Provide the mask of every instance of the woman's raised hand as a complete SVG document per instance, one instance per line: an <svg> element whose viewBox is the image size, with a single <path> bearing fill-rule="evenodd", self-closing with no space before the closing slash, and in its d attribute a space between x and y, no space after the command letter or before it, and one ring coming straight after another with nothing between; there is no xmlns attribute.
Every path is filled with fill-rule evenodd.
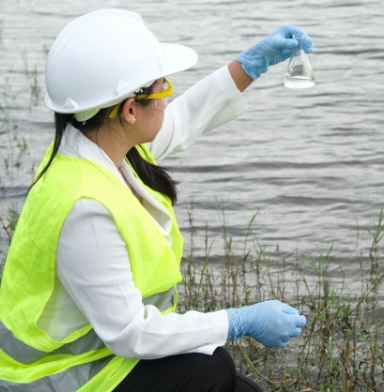
<svg viewBox="0 0 384 392"><path fill-rule="evenodd" d="M255 80L260 77L261 74L267 72L269 66L277 64L285 60L291 56L293 50L298 47L298 41L291 37L295 34L304 34L303 48L306 53L312 53L312 41L306 33L297 27L289 25L284 25L244 52L238 55L237 60L242 63L242 67L248 76Z"/></svg>

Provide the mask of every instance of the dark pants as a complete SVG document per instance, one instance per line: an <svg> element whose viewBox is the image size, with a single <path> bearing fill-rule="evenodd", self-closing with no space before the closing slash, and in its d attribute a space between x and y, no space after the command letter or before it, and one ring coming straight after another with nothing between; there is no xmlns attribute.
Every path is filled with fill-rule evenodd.
<svg viewBox="0 0 384 392"><path fill-rule="evenodd" d="M141 360L113 392L256 392L262 392L261 388L248 378L236 372L234 363L228 352L223 347L218 347L215 351L212 356L201 354L185 354L157 359L151 360Z"/></svg>

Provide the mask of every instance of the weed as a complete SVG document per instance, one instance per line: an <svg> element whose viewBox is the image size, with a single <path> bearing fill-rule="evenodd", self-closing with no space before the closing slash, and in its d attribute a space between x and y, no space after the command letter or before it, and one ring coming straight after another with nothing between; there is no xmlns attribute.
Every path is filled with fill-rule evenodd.
<svg viewBox="0 0 384 392"><path fill-rule="evenodd" d="M0 223L2 228L6 234L8 238L8 244L10 245L12 238L16 228L17 223L19 218L19 214L16 208L12 206L8 208L7 213L7 217L5 218L0 217Z"/></svg>
<svg viewBox="0 0 384 392"><path fill-rule="evenodd" d="M343 392L376 391L384 390L383 370L384 362L383 316L377 306L384 279L384 273L381 266L380 242L383 238L382 211L376 224L368 229L373 241L370 253L366 258L360 253L355 262L361 276L357 292L348 286L343 269L339 266L340 277L331 276L329 269L333 262L332 257L333 243L326 252L318 251L317 257L290 255L294 260L274 260L253 236L257 212L252 216L246 227L246 232L241 254L236 254L227 230L228 222L223 210L219 207L223 229L223 245L225 253L222 266L209 264L213 242L210 238L207 223L204 232L206 255L203 260L195 258L193 248L194 237L200 234L194 229L193 202L188 210L191 236L191 250L182 266L183 282L178 310L182 312L192 309L207 312L230 307L239 307L268 299L276 298L295 306L308 319L300 337L291 340L285 349L274 350L261 346L253 339L245 337L235 342L227 342L226 347L234 359L237 369L257 381L266 391L281 392L339 391ZM18 219L16 208L8 208L7 218L0 218L0 227L5 232L10 244ZM248 249L251 243L256 244L254 254Z"/></svg>
<svg viewBox="0 0 384 392"><path fill-rule="evenodd" d="M41 88L39 85L38 80L38 74L36 65L33 71L30 71L29 68L26 54L24 51L23 56L25 72L25 73L27 77L30 81L30 104L36 106L38 106L40 98Z"/></svg>
<svg viewBox="0 0 384 392"><path fill-rule="evenodd" d="M15 207L12 206L8 208L6 218L0 217L0 228L5 232L8 241L8 245L10 245L13 235L14 234L19 217L19 213ZM0 249L0 255L2 256L0 260L0 285L5 261L6 257L6 252Z"/></svg>
<svg viewBox="0 0 384 392"><path fill-rule="evenodd" d="M384 341L381 333L384 321L377 310L380 289L384 279L384 274L381 270L379 244L383 237L382 210L377 224L368 229L372 236L373 242L369 257L365 258L360 254L356 261L361 274L361 287L359 292L353 292L346 282L343 270L339 264L340 276L331 278L328 270L332 264L333 243L326 252L318 251L318 257L304 257L300 260L273 260L255 238L257 253L252 255L247 245L252 239L252 230L257 214L253 215L249 222L242 254L236 255L233 250L233 244L227 233L228 221L224 216L223 205L219 205L220 217L223 227L224 263L220 268L209 264L209 249L203 262L189 255L187 265L182 267L184 293L179 305L180 312L190 309L210 311L231 307L238 307L264 300L276 298L290 303L307 316L307 323L299 339L292 339L285 350L274 350L263 347L251 338L243 338L235 342L227 342L226 346L234 358L237 368L255 380L268 391L377 391L384 390L383 370L384 364ZM207 227L204 234L206 243L210 243Z"/></svg>

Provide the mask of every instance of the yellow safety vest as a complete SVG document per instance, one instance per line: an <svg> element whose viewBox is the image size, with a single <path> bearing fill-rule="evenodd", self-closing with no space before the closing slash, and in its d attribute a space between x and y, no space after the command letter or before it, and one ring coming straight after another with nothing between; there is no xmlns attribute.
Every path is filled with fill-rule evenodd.
<svg viewBox="0 0 384 392"><path fill-rule="evenodd" d="M76 201L82 198L93 199L106 207L114 218L117 228L127 247L135 286L140 290L145 304L154 304L164 313L174 311L177 303L176 284L181 281L179 266L182 254L183 240L179 232L171 203L167 197L143 185L171 214L173 222L171 234L173 242L171 247L156 224L134 195L111 173L95 163L82 159L57 154L49 169L30 191L21 215L8 253L0 291L0 391L33 392L49 391L68 392L79 391L106 392L111 391L121 382L140 359L128 359L115 356L96 335L90 324L71 333L60 341L51 340L47 333L38 327L37 322L53 292L55 280L56 253L61 227ZM147 148L143 145L137 147L141 155L151 163L156 163ZM42 164L46 162L50 155L52 146L47 152Z"/></svg>

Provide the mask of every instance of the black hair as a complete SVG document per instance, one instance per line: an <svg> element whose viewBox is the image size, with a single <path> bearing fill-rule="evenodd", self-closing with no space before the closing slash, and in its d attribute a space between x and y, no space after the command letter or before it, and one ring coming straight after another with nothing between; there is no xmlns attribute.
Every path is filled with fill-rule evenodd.
<svg viewBox="0 0 384 392"><path fill-rule="evenodd" d="M171 199L172 205L176 203L177 199L177 191L176 186L178 182L173 180L167 172L168 168L152 164L142 158L137 149L141 146L135 146L125 155L143 183L152 189L159 192ZM114 107L109 107L101 110L93 117L85 122L81 122L77 121L73 114L65 114L55 113L55 136L52 153L47 163L44 167L38 174L29 189L30 190L43 176L49 168L59 149L63 135L68 124L72 125L83 133L90 130L98 129L104 122L109 120L109 115ZM153 90L154 84L141 90L139 95L147 94L151 94ZM147 100L136 101L145 106L149 105L151 101ZM120 111L124 105L124 101L120 107Z"/></svg>

